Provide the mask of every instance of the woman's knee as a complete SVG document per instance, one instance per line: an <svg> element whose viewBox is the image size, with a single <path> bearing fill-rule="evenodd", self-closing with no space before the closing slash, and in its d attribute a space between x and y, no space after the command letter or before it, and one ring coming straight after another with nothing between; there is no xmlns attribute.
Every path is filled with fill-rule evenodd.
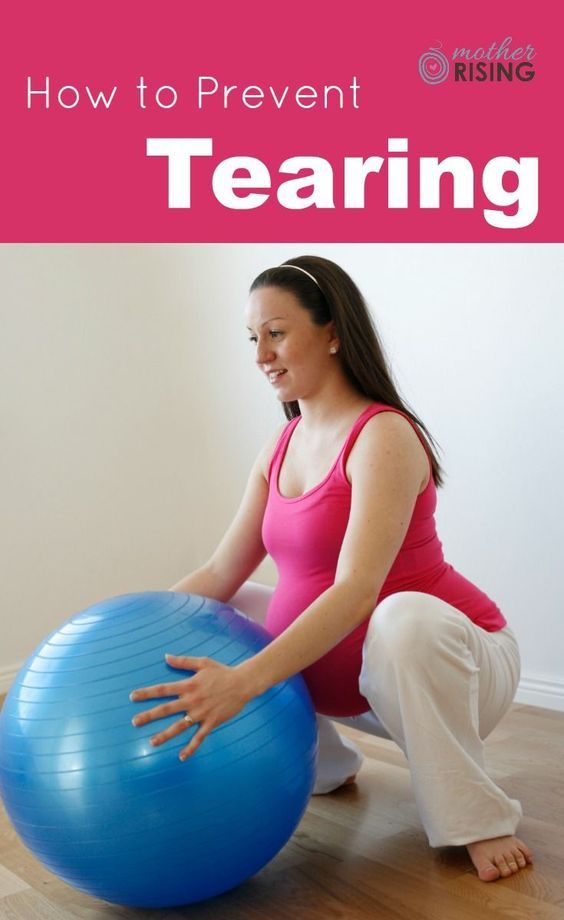
<svg viewBox="0 0 564 920"><path fill-rule="evenodd" d="M378 604L372 615L365 641L365 647L375 647L376 653L392 656L395 661L420 660L454 631L460 636L463 629L459 613L435 597L419 592L398 592L387 597Z"/></svg>
<svg viewBox="0 0 564 920"><path fill-rule="evenodd" d="M239 589L228 601L229 604L255 621L263 625L274 589L268 586L248 580Z"/></svg>

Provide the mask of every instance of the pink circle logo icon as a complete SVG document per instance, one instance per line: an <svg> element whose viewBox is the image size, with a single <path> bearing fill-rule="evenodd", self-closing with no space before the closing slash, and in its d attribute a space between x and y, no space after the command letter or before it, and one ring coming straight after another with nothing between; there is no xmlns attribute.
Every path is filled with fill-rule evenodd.
<svg viewBox="0 0 564 920"><path fill-rule="evenodd" d="M448 59L443 52L436 48L432 47L420 56L418 64L419 74L424 81L430 84L436 84L444 82L447 79L449 71L449 63Z"/></svg>

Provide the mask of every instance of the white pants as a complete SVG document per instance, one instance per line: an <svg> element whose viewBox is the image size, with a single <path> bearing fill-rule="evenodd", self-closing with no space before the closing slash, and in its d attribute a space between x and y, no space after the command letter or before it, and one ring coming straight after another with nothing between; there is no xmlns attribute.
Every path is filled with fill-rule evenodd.
<svg viewBox="0 0 564 920"><path fill-rule="evenodd" d="M375 733L387 735L397 743L408 759L417 807L431 846L460 845L479 840L515 833L522 811L520 803L508 797L488 776L484 770L483 741L508 709L516 691L520 668L519 651L513 632L508 628L491 633L480 628L454 607L430 595L416 592L403 592L386 597L372 613L364 644L359 689L369 702L372 712L365 720L377 726ZM318 715L319 745L318 771L314 795L331 791L359 770L364 757L352 742L339 734L330 718ZM273 589L248 581L229 603L262 624ZM356 719L340 720L354 726Z"/></svg>

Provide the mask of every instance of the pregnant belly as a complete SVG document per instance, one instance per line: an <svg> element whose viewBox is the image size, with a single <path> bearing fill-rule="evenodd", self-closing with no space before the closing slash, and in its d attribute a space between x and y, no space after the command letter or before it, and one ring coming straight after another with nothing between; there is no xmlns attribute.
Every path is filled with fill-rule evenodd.
<svg viewBox="0 0 564 920"><path fill-rule="evenodd" d="M330 716L356 715L366 711L371 707L359 691L358 684L362 662L362 648L369 621L368 619L346 636L332 649L302 672L317 712ZM329 585L316 585L313 591L310 579L307 592L298 591L279 582L270 604L265 624L269 632L276 637L286 630L296 619Z"/></svg>

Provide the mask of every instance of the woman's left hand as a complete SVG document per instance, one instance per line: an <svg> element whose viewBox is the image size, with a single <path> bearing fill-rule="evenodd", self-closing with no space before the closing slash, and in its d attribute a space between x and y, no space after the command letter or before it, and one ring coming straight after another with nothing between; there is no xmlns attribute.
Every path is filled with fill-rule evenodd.
<svg viewBox="0 0 564 920"><path fill-rule="evenodd" d="M184 732L194 724L198 723L199 727L187 746L180 751L179 758L183 760L192 755L212 730L238 713L253 696L249 691L243 676L235 667L227 666L208 658L165 655L166 661L174 669L195 671L193 676L174 682L137 689L130 694L130 699L135 702L165 697L177 698L139 713L132 721L135 726L141 726L169 715L179 713L179 720L166 729L151 738L151 745L158 746ZM185 719L186 714L191 718L191 723Z"/></svg>

